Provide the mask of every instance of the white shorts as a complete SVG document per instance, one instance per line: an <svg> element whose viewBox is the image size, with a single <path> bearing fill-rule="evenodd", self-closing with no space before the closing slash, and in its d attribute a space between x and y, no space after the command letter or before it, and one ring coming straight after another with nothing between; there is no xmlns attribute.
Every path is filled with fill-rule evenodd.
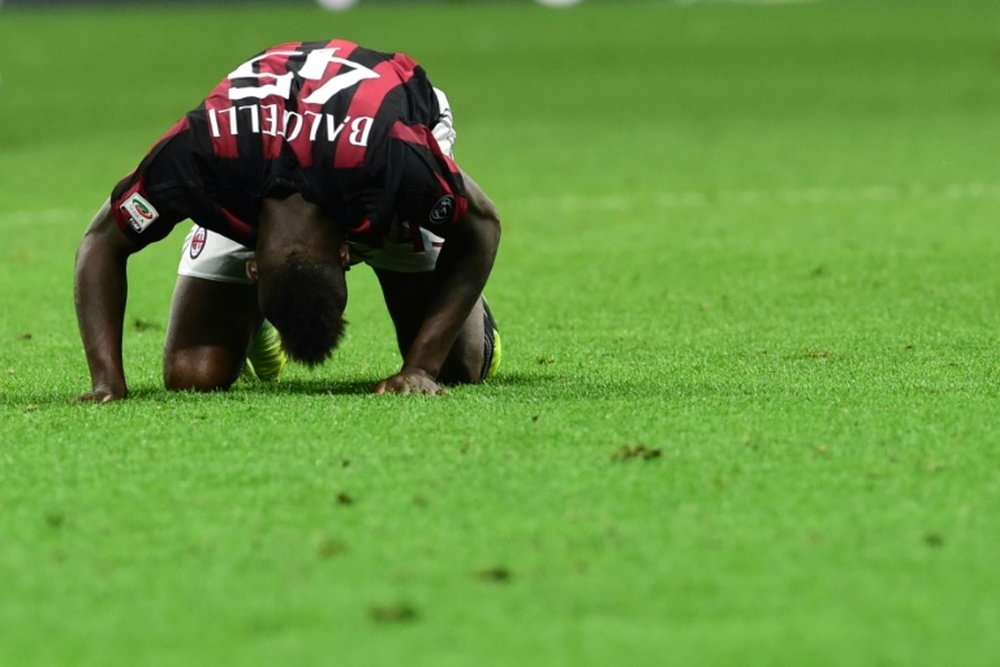
<svg viewBox="0 0 1000 667"><path fill-rule="evenodd" d="M185 238L177 274L226 283L249 284L253 282L247 274L247 262L254 258L253 250L217 233L194 225ZM350 243L351 264L363 262L375 268L408 273L433 272L444 239L422 228L419 229L419 239L415 240L407 223L397 223L390 228L385 244L377 248ZM452 111L446 95L440 90L435 88L441 115L432 132L443 152L452 156L456 137Z"/></svg>

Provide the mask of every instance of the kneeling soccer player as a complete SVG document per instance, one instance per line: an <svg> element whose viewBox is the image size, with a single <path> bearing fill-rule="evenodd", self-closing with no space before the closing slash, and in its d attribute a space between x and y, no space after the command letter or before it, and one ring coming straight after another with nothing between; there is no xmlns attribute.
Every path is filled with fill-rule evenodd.
<svg viewBox="0 0 1000 667"><path fill-rule="evenodd" d="M79 398L103 402L124 398L127 391L122 360L122 333L129 255L168 234L177 223L189 218L197 225L185 243L166 339L164 375L168 389L225 389L239 376L249 350L258 375L274 375L282 363L265 337L254 340L264 318L274 324L290 357L311 365L327 359L340 337L347 294L344 274L351 258L371 264L378 276L404 358L401 370L376 384L376 392L437 393L445 382L478 382L499 363L499 339L482 295L500 240L499 218L491 201L449 156L453 133L447 101L409 56L372 51L342 40L274 46L242 64L160 139L136 170L118 184L87 230L78 252L75 279L77 313L92 380L92 390ZM259 360L269 355L277 366L262 371Z"/></svg>

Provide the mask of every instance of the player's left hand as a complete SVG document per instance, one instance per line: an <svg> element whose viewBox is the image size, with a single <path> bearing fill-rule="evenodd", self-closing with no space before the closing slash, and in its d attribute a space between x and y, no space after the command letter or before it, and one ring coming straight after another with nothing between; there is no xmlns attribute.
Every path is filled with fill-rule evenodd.
<svg viewBox="0 0 1000 667"><path fill-rule="evenodd" d="M379 394L388 393L434 395L447 393L445 389L441 386L425 371L404 369L398 373L378 383L373 392Z"/></svg>
<svg viewBox="0 0 1000 667"><path fill-rule="evenodd" d="M105 404L126 398L126 389L123 387L118 387L102 383L97 386L90 392L85 393L73 399L75 403L90 403Z"/></svg>

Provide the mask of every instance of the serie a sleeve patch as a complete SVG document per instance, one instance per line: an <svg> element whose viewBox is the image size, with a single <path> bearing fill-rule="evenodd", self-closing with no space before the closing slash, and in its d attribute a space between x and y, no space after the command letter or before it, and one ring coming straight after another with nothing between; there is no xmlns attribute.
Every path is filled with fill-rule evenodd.
<svg viewBox="0 0 1000 667"><path fill-rule="evenodd" d="M137 193L133 193L123 201L119 208L128 219L129 226L137 233L143 233L153 222L159 218L159 214L154 206L141 195Z"/></svg>

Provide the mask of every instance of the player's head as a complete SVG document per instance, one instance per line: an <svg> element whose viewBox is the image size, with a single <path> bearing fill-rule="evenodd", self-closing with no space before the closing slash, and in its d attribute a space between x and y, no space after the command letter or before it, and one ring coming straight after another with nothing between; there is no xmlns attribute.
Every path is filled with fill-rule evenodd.
<svg viewBox="0 0 1000 667"><path fill-rule="evenodd" d="M339 342L346 325L343 316L347 300L345 268L341 255L343 239L336 225L299 197L278 201L270 201L261 216L256 252L258 283L258 300L262 313L280 332L283 346L291 359L313 366L325 361Z"/></svg>
<svg viewBox="0 0 1000 667"><path fill-rule="evenodd" d="M321 261L300 250L291 250L280 264L265 272L261 272L258 287L258 299L263 315L279 330L283 346L291 359L313 367L328 359L339 342L346 325L343 315L347 299L347 291L344 271L337 262Z"/></svg>

